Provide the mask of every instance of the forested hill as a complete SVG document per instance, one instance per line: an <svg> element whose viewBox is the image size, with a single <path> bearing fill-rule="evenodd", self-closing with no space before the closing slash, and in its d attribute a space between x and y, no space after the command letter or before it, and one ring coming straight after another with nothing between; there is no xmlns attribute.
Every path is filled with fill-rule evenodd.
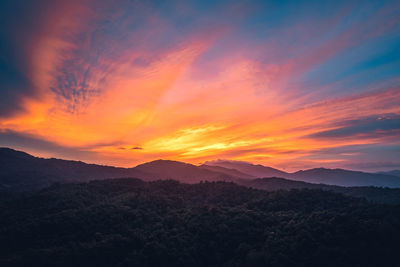
<svg viewBox="0 0 400 267"><path fill-rule="evenodd" d="M189 185L171 181L144 182L137 179L114 179L80 184L57 184L40 191L0 200L0 266L63 266L252 266L399 266L398 255L398 241L400 237L400 206L370 204L364 201L325 191L315 190L298 190L269 192L248 188L225 182L209 182Z"/></svg>
<svg viewBox="0 0 400 267"><path fill-rule="evenodd" d="M316 184L274 177L269 178L245 179L235 180L238 184L249 187L269 191L285 190L298 189L318 189L322 190L331 191L349 196L368 199L366 200L376 203L400 204L400 188L386 188L370 186L352 187L346 187L322 184Z"/></svg>

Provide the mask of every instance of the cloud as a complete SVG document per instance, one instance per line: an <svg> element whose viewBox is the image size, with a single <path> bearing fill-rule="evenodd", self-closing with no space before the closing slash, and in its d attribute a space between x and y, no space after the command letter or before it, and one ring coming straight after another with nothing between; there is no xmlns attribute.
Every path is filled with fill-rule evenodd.
<svg viewBox="0 0 400 267"><path fill-rule="evenodd" d="M20 1L3 1L0 10L0 49L1 53L0 60L0 99L3 99L0 103L0 116L6 116L11 114L24 108L19 101L22 94L30 96L35 95L35 89L29 77L29 49L23 45L32 43L35 39L35 32L37 25L41 23L40 19L36 20L34 18L40 18L40 11L34 6L27 5ZM32 26L32 34L28 31L22 32L23 28L27 29L26 25ZM31 13L37 13L38 17ZM30 8L32 8L30 13Z"/></svg>
<svg viewBox="0 0 400 267"><path fill-rule="evenodd" d="M118 149L123 150L143 150L143 148L139 146L135 146L133 147L118 147Z"/></svg>
<svg viewBox="0 0 400 267"><path fill-rule="evenodd" d="M377 115L350 120L343 121L335 124L334 123L333 127L338 127L332 130L323 131L309 135L309 137L314 138L340 138L349 137L353 136L358 135L364 136L370 138L375 136L378 137L394 135L396 136L400 136L400 115L394 114L380 114Z"/></svg>
<svg viewBox="0 0 400 267"><path fill-rule="evenodd" d="M16 113L26 111L25 99L34 99L38 100L43 94L43 90L48 88L42 88L43 84L41 80L53 65L54 55L55 51L64 45L59 37L60 30L69 35L73 30L74 26L65 19L73 19L78 13L79 8L87 1L62 1L57 3L47 0L36 0L27 2L19 0L14 1L2 1L0 11L1 24L0 29L0 49L1 53L0 62L0 96L2 100L0 104L0 117L10 116Z"/></svg>

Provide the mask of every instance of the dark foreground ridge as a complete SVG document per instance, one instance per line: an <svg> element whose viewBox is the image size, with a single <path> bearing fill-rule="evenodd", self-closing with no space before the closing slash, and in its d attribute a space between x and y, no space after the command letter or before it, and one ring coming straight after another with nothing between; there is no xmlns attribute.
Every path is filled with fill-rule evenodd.
<svg viewBox="0 0 400 267"><path fill-rule="evenodd" d="M15 196L3 197L0 201L0 266L202 266L399 266L398 253L398 241L400 237L400 206L371 204L361 200L326 191L309 189L269 192L248 188L225 182L208 182L189 185L170 180L147 182L137 179L113 179L79 184L57 184L43 190Z"/></svg>

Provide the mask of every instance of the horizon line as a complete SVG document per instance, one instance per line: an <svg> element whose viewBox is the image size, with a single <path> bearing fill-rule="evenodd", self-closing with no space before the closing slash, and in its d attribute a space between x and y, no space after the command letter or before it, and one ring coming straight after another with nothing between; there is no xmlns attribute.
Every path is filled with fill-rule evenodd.
<svg viewBox="0 0 400 267"><path fill-rule="evenodd" d="M304 171L316 169L339 170L351 171L369 173L381 173L379 172L373 172L362 170L342 168L337 167L333 168L321 167L323 166L302 169L298 169L295 171L288 172L278 168L266 165L255 163L249 161L245 161L226 159L220 159L208 160L201 163L195 164L183 161L168 159L160 158L148 161L144 161L140 163L130 167L118 166L114 165L106 164L91 162L83 160L66 158L61 158L52 156L48 157L37 155L33 153L22 150L9 147L1 146L0 149L7 149L15 151L20 153L24 153L36 158L49 160L52 159L68 161L79 162L90 165L95 165L99 166L126 169L131 169L143 164L158 161L170 161L182 163L192 165L198 167L202 165L207 165L206 162L221 161L225 161L237 163L245 163L250 164L256 166L260 166L272 168L289 174L295 173L300 171ZM389 169L383 172L393 171L399 169ZM232 168L223 167L223 168L235 170L239 171L239 170ZM213 166L212 164L208 166ZM220 167L222 166L214 165Z"/></svg>

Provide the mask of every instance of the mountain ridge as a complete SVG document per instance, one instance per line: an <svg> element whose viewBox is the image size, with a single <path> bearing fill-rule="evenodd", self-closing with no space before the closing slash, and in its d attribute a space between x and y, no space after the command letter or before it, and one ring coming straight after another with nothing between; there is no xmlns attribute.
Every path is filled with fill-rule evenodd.
<svg viewBox="0 0 400 267"><path fill-rule="evenodd" d="M220 160L210 161L206 161L203 165L218 166L231 169L235 169L241 172L251 175L255 177L271 177L275 176L282 177L288 174L287 172L282 171L278 169L267 166L264 166L260 164L255 164L247 162L242 161L224 160L218 159Z"/></svg>
<svg viewBox="0 0 400 267"><path fill-rule="evenodd" d="M248 179L272 177L278 177L298 181L302 181L310 183L343 186L372 186L400 188L400 177L383 174L368 173L339 169L316 168L307 170L303 170L293 173L289 173L270 167L243 162L221 161L207 162L200 166L172 160L157 160L144 163L131 168L126 168L84 163L86 162L51 158L47 159L36 157L24 152L6 148L0 148L0 189L7 190L22 190L39 189L50 185L56 182L83 182L93 180L116 178L138 178L146 181L171 179L186 183L197 183L201 181L236 181L240 179Z"/></svg>
<svg viewBox="0 0 400 267"><path fill-rule="evenodd" d="M131 168L126 168L103 165L90 164L80 161L36 157L24 152L15 150L8 148L0 148L0 189L21 191L43 188L57 182L63 183L68 182L84 182L92 180L96 180L114 178L138 178L147 181L163 179L174 179L183 182L192 183L204 180L214 181L219 180L232 180L237 178L226 174L204 169L188 163L168 160L157 160L141 164Z"/></svg>
<svg viewBox="0 0 400 267"><path fill-rule="evenodd" d="M256 165L248 162L227 160L218 160L206 162L206 164L213 164L213 166L219 166L226 167L228 166L239 171L244 172L253 170L253 174L255 173L262 174L257 178L272 177L278 177L293 180L311 183L344 186L368 186L391 187L400 187L400 181L399 177L392 175L376 173L370 173L358 171L348 170L337 168L332 169L328 168L322 168L322 167L303 170L291 173L285 172L274 168L261 165L260 164Z"/></svg>
<svg viewBox="0 0 400 267"><path fill-rule="evenodd" d="M172 179L189 183L193 183L198 182L202 180L215 181L227 180L230 181L235 178L224 173L217 172L202 168L198 166L191 164L177 161L169 160L156 160L140 164L132 169L141 171L151 174L162 180L168 179Z"/></svg>
<svg viewBox="0 0 400 267"><path fill-rule="evenodd" d="M367 186L394 187L400 187L400 181L399 177L383 174L368 173L366 172L348 170L337 168L333 169L323 168L313 168L315 169L301 170L296 172L289 175L289 179L304 181L312 183L321 183L333 185L348 186ZM335 180L335 183L330 182Z"/></svg>
<svg viewBox="0 0 400 267"><path fill-rule="evenodd" d="M400 177L400 170L396 169L394 170L386 171L376 172L379 174L383 174L396 176Z"/></svg>

